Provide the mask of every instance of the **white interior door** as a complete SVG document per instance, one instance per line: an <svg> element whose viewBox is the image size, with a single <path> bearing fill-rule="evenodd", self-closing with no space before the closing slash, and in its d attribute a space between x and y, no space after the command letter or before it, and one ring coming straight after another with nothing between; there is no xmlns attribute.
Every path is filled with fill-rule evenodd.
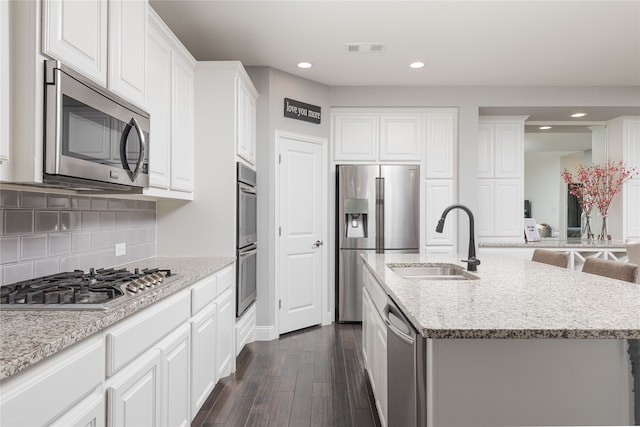
<svg viewBox="0 0 640 427"><path fill-rule="evenodd" d="M327 205L326 140L279 132L276 136L278 155L278 191L277 200L279 229L277 283L277 290L279 297L279 333L281 334L322 323L323 291L326 295L326 263L327 253L324 241L326 237Z"/></svg>

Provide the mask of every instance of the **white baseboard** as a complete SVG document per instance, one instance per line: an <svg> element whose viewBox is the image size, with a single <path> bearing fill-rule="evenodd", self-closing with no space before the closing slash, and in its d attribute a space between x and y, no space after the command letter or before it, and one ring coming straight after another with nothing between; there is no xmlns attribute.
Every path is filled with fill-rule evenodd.
<svg viewBox="0 0 640 427"><path fill-rule="evenodd" d="M271 325L267 326L255 326L255 341L269 341L273 340L278 339L279 335L275 329L275 325Z"/></svg>

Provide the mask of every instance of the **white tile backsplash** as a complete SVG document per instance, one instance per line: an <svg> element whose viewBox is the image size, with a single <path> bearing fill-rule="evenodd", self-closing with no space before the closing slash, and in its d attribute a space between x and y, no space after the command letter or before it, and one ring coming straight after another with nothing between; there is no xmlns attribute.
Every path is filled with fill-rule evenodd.
<svg viewBox="0 0 640 427"><path fill-rule="evenodd" d="M0 260L0 284L8 284L38 276L79 269L110 267L122 263L135 261L155 256L156 238L156 203L151 201L81 196L31 191L25 192L1 189L0 194ZM115 258L115 247L116 243L127 243L127 252L125 256Z"/></svg>

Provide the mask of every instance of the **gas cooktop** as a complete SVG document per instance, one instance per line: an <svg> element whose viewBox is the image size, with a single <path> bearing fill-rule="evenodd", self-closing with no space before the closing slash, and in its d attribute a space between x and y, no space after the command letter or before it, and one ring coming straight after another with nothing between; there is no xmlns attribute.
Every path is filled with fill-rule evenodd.
<svg viewBox="0 0 640 427"><path fill-rule="evenodd" d="M132 271L125 269L100 269L96 270L92 268L88 273L81 270L70 272L60 273L10 284L0 287L0 309L5 310L107 310L123 303L138 295L152 290L169 282L169 278L173 276L170 270L154 269L136 269Z"/></svg>

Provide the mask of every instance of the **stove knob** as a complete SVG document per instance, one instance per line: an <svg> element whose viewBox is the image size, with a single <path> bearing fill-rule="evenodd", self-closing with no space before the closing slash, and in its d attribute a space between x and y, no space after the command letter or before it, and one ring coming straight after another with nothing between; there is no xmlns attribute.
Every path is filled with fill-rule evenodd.
<svg viewBox="0 0 640 427"><path fill-rule="evenodd" d="M133 293L137 293L138 291L138 287L135 283L131 282L126 286L126 288L127 290Z"/></svg>
<svg viewBox="0 0 640 427"><path fill-rule="evenodd" d="M137 287L138 291L141 291L146 289L146 283L139 278L133 281L134 285Z"/></svg>

